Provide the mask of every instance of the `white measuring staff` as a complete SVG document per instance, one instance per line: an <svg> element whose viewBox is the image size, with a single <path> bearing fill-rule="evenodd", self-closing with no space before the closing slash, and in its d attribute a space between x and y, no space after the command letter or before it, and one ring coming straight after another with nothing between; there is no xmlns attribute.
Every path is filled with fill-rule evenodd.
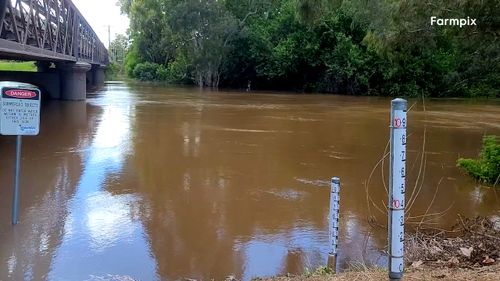
<svg viewBox="0 0 500 281"><path fill-rule="evenodd" d="M391 101L391 124L390 155L389 200L388 204L389 214L389 220L388 224L389 230L388 236L389 248L389 276L390 280L399 280L403 277L404 263L404 222L405 200L406 159L406 140L407 112L407 101L403 99L398 98Z"/></svg>
<svg viewBox="0 0 500 281"><path fill-rule="evenodd" d="M338 241L339 227L339 222L340 192L340 179L337 177L333 177L331 181L330 207L329 212L329 246L328 267L332 269L335 273L336 270L337 256Z"/></svg>

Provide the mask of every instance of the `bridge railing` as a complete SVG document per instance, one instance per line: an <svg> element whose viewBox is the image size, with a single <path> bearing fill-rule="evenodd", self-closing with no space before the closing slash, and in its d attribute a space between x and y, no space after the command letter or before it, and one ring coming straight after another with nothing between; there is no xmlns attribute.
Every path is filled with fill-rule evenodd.
<svg viewBox="0 0 500 281"><path fill-rule="evenodd" d="M11 54L15 56L61 61L82 61L94 64L106 65L110 62L107 50L83 16L70 0L0 0L0 52L4 54Z"/></svg>

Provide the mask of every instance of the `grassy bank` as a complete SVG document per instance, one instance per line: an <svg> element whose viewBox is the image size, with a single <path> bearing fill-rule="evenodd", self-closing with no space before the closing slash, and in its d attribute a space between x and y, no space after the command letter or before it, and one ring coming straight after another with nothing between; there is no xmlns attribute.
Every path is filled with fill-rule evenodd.
<svg viewBox="0 0 500 281"><path fill-rule="evenodd" d="M37 68L34 62L28 62L8 61L0 61L0 71L17 71L36 72Z"/></svg>

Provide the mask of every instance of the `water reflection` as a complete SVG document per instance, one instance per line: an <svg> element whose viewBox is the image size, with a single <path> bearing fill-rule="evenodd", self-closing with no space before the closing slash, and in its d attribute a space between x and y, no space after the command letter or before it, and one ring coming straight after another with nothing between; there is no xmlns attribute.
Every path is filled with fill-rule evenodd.
<svg viewBox="0 0 500 281"><path fill-rule="evenodd" d="M232 273L245 280L255 276L302 272L306 267L313 268L326 262L326 220L329 176L338 175L343 179L343 196L340 262L344 268L347 262L385 263L384 250L387 235L383 229L371 229L366 220L369 215L364 195L364 182L383 152L387 139L387 99L367 99L363 101L349 97L258 95L243 96L229 93L197 95L177 89L141 88L143 103L137 106L134 130L142 139L134 144L134 164L139 182L137 190L147 198L152 216L143 220L158 264L159 275L169 280L182 277L199 278L221 278ZM457 151L470 151L469 147L477 147L481 133L464 131L462 125L443 133L442 128L428 130L428 168L425 184L418 202L429 202L435 192L433 188L443 175L451 175L463 187L471 183L455 169ZM444 225L449 224L458 209L463 213L477 212L468 205L469 197L454 191L456 196L450 196L450 180L440 186L446 190L438 194L437 205L430 207L431 211L455 204L449 216L441 218ZM415 122L412 128L411 161L416 162L422 140L421 136L425 125L422 112L418 108L411 116ZM378 172L372 180L372 196L382 207L386 199ZM428 204L415 204L413 215L425 211ZM489 202L483 209L488 214L496 203ZM495 127L483 126L481 130L496 131ZM466 134L467 143L456 141L457 137L463 139ZM378 215L381 224L385 224L384 216ZM486 198L492 198L492 193L486 191ZM462 116L453 122L464 122ZM409 177L414 181L416 172ZM441 110L455 110L450 107Z"/></svg>
<svg viewBox="0 0 500 281"><path fill-rule="evenodd" d="M249 280L253 278L267 276L272 276L279 272L292 272L299 268L314 270L317 266L316 262L327 257L323 254L327 251L326 246L328 242L321 239L317 239L318 235L317 230L304 227L296 227L290 232L265 235L256 235L251 241L240 243L236 240L235 251L243 255L244 261L243 270L241 278L245 280ZM327 237L324 232L320 237Z"/></svg>
<svg viewBox="0 0 500 281"><path fill-rule="evenodd" d="M44 105L41 118L41 134L37 137L25 137L23 141L20 224L15 227L10 226L10 215L14 153L14 139L9 137L0 137L0 154L2 158L0 162L0 185L2 186L0 200L0 268L0 280L45 280L50 269L51 259L57 246L61 240L61 229L67 213L68 200L74 194L75 186L82 168L82 160L79 152L85 149L92 131L92 127L95 122L95 116L99 114L98 108L84 104L64 104L56 102ZM59 120L66 120L62 124Z"/></svg>
<svg viewBox="0 0 500 281"><path fill-rule="evenodd" d="M90 278L105 278L110 275L150 280L155 278L155 262L149 254L148 242L144 239L144 235L141 223L138 219L140 197L133 194L122 194L116 195L106 190L107 186L112 184L108 180L119 179L123 176L123 165L130 152L130 144L131 136L130 127L132 114L130 105L133 100L128 91L110 91L98 101L103 105L103 111L95 134L92 143L86 152L82 176L76 188L76 192L69 207L69 212L64 228L63 241L56 251L49 276L49 280L84 280ZM120 261L116 262L117 257Z"/></svg>

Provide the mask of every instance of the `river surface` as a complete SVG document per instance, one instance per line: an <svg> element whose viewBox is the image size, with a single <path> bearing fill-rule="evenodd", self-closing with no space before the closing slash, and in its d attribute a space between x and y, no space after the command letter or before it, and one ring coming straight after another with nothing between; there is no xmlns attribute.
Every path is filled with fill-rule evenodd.
<svg viewBox="0 0 500 281"><path fill-rule="evenodd" d="M46 101L43 106L40 136L23 138L20 224L12 228L10 220L15 144L14 137L0 136L0 280L133 280L220 279L232 275L239 279L290 273L297 274L326 264L328 250L328 210L330 177L341 177L339 270L354 262L383 265L388 261L384 253L387 238L385 209L388 160L381 162L388 141L390 99L326 95L301 95L281 93L212 92L191 88L159 87L147 83L107 83L104 89L82 102ZM500 192L479 185L458 170L455 165L458 157L477 157L484 134L500 134L500 103L459 100L428 100L424 103L410 100L411 109L408 114L408 187L407 192L408 226L425 225L442 228L451 226L460 214L467 216L499 214Z"/></svg>

